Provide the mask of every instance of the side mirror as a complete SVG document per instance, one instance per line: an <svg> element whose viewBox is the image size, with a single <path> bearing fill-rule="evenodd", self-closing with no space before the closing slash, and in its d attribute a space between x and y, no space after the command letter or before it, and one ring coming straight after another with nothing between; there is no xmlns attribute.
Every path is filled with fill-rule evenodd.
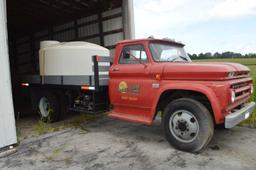
<svg viewBox="0 0 256 170"><path fill-rule="evenodd" d="M145 69L147 66L142 60L137 58L132 54L130 52L126 51L124 57L125 59L129 59L131 57L139 63L143 65L144 65Z"/></svg>
<svg viewBox="0 0 256 170"><path fill-rule="evenodd" d="M126 51L124 53L124 57L123 58L125 59L129 59L130 57L130 53Z"/></svg>

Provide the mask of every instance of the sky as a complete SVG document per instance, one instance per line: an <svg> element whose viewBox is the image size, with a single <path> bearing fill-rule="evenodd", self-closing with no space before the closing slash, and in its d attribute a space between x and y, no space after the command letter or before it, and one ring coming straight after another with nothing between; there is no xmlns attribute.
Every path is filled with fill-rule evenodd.
<svg viewBox="0 0 256 170"><path fill-rule="evenodd" d="M214 52L222 52L229 51L238 52L243 54L248 53L256 53L256 0L134 0L135 26L135 38L145 38L152 35L156 38L164 38L166 37L180 41L186 44L186 51L189 53Z"/></svg>

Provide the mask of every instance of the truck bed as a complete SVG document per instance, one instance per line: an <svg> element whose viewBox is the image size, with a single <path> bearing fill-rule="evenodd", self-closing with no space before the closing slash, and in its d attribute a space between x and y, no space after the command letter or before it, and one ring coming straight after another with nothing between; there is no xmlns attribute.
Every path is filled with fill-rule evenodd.
<svg viewBox="0 0 256 170"><path fill-rule="evenodd" d="M108 84L109 78L108 73L110 66L111 65L105 66L107 65L99 65L99 63L112 63L113 58L109 57L99 56L92 56L93 65L92 68L94 75L71 75L55 76L51 76L31 75L24 75L20 76L20 83L26 84L27 82L27 85L51 85L72 86L87 86L91 87L91 90L96 90L101 86L108 86Z"/></svg>
<svg viewBox="0 0 256 170"><path fill-rule="evenodd" d="M95 86L95 77L94 75L90 75L80 76L82 75L76 76L49 76L31 75L23 75L25 76L20 76L20 82L23 83L35 84L46 85L62 85L81 86ZM99 86L107 86L109 78L108 75L99 75Z"/></svg>

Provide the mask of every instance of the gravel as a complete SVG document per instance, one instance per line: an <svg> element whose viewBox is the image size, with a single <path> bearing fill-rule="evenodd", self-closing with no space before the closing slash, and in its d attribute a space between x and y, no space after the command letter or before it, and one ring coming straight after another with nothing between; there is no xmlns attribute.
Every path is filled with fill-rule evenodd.
<svg viewBox="0 0 256 170"><path fill-rule="evenodd" d="M176 169L203 170L207 169L224 170L239 170L243 169L250 170L256 170L256 130L242 127L238 127L228 130L216 130L213 139L208 148L199 154L193 154L179 151L170 146L164 137L160 121L156 121L153 126L147 126L139 124L134 124L107 118L102 118L87 124L86 131L79 129L69 129L23 140L17 148L17 152L7 157L0 159L0 169L27 169L25 170L36 169L70 169L81 170L112 169L116 170L137 169L145 170L156 169Z"/></svg>

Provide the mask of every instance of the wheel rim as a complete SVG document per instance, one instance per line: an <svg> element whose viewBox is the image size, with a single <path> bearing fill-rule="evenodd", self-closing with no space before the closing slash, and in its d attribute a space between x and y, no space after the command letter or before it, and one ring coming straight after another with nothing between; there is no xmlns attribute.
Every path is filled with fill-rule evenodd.
<svg viewBox="0 0 256 170"><path fill-rule="evenodd" d="M47 98L46 97L42 97L39 102L39 110L42 117L48 117L50 112L50 104Z"/></svg>
<svg viewBox="0 0 256 170"><path fill-rule="evenodd" d="M189 143L195 140L198 134L199 130L199 125L198 121L194 115L190 112L186 110L179 110L175 112L174 112L170 118L169 121L169 127L171 132L175 139L176 139L181 142L188 143Z"/></svg>

